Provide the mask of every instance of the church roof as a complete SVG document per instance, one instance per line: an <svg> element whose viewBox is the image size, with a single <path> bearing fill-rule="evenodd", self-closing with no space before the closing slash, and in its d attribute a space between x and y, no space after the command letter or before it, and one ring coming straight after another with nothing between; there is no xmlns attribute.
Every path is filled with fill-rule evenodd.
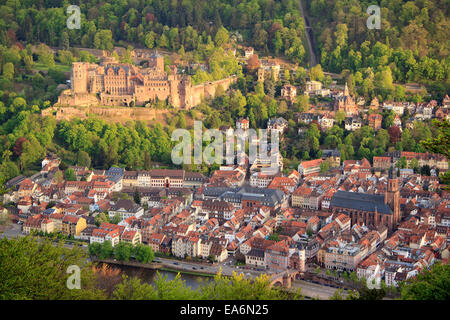
<svg viewBox="0 0 450 320"><path fill-rule="evenodd" d="M384 201L384 195L359 193L342 191L340 190L335 193L331 201L331 207L338 207L351 209L356 210L372 212L378 211L379 213L386 214L392 214L392 210Z"/></svg>

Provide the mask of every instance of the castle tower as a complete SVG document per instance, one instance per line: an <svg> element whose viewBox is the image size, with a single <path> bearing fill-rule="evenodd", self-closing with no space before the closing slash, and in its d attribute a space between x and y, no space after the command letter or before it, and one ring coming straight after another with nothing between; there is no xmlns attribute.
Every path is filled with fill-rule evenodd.
<svg viewBox="0 0 450 320"><path fill-rule="evenodd" d="M157 52L156 52L150 56L150 66L154 68L158 71L164 72L164 58L162 55Z"/></svg>
<svg viewBox="0 0 450 320"><path fill-rule="evenodd" d="M259 68L258 69L257 73L258 77L258 81L263 82L264 82L265 78L264 76L266 75L264 74L265 72L263 67L261 67Z"/></svg>
<svg viewBox="0 0 450 320"><path fill-rule="evenodd" d="M389 179L388 182L388 186L387 190L385 194L385 203L389 205L393 212L393 220L392 222L394 226L398 224L399 223L401 218L400 213L400 192L398 179Z"/></svg>
<svg viewBox="0 0 450 320"><path fill-rule="evenodd" d="M71 80L73 93L86 93L87 91L88 84L87 63L83 62L74 62L72 68Z"/></svg>

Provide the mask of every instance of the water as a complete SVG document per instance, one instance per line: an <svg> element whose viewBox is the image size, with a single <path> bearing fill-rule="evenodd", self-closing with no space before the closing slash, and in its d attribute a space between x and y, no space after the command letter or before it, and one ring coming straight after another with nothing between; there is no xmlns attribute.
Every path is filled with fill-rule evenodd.
<svg viewBox="0 0 450 320"><path fill-rule="evenodd" d="M172 280L176 277L177 273L175 272L157 270L136 267L128 266L123 266L111 265L112 268L116 268L121 270L122 272L130 277L137 277L142 281L146 283L153 284L157 276L157 272L163 276L167 276L166 280L168 281ZM211 279L210 277L198 276L187 274L181 274L181 278L185 283L186 287L190 287L195 290L199 287L199 281L203 281Z"/></svg>

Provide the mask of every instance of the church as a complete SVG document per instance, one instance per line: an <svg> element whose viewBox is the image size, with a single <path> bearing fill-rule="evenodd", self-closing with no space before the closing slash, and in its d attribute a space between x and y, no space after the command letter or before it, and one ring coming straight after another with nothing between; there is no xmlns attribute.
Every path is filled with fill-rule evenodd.
<svg viewBox="0 0 450 320"><path fill-rule="evenodd" d="M371 227L376 228L383 225L387 227L390 232L398 225L401 219L400 208L400 190L397 179L389 179L387 191L383 194L368 194L352 192L340 191L336 192L333 196L330 206L333 213L344 213L350 217L352 226L355 224L364 224Z"/></svg>
<svg viewBox="0 0 450 320"><path fill-rule="evenodd" d="M344 91L342 96L338 97L336 101L335 100L335 105L334 107L335 111L341 111L345 112L347 116L351 116L358 115L359 112L358 107L353 97L350 95L347 83L345 85Z"/></svg>

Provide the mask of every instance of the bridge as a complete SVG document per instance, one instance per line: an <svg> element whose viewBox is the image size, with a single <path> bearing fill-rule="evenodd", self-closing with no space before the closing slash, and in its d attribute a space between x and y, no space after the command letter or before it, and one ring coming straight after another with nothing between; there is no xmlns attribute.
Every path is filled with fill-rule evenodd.
<svg viewBox="0 0 450 320"><path fill-rule="evenodd" d="M289 270L274 274L273 274L270 279L270 287L276 286L279 287L291 288L292 282L294 280L300 280L303 278L304 272L299 271L295 270Z"/></svg>

